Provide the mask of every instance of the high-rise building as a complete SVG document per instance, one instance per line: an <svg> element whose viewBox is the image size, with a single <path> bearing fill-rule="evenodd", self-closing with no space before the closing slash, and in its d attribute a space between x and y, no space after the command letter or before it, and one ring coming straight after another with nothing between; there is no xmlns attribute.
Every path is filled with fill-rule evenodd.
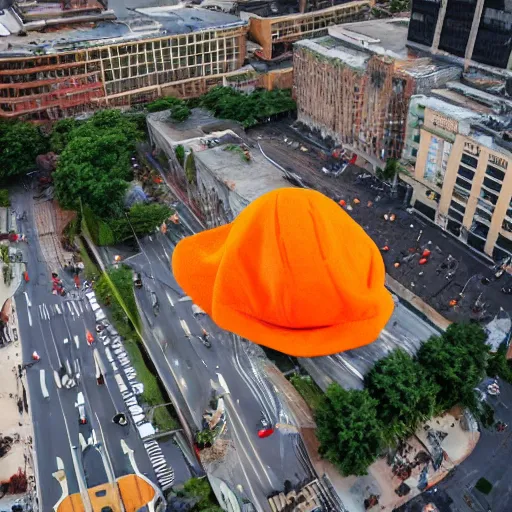
<svg viewBox="0 0 512 512"><path fill-rule="evenodd" d="M472 61L504 69L512 69L512 3L508 0L413 0L408 37L409 41L420 45L435 53L444 52L464 59L466 63Z"/></svg>

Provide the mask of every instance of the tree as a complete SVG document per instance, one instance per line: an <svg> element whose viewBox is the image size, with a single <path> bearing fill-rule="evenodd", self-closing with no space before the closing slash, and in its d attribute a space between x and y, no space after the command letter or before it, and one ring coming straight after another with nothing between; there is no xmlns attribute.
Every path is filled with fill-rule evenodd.
<svg viewBox="0 0 512 512"><path fill-rule="evenodd" d="M182 122L189 118L191 114L191 110L185 105L181 104L176 106L172 108L171 115L172 119L178 122Z"/></svg>
<svg viewBox="0 0 512 512"><path fill-rule="evenodd" d="M87 121L71 130L67 136L68 142L60 157L54 176L56 196L62 207L70 209L78 209L81 198L83 205L89 205L94 213L102 217L115 217L122 214L124 196L132 175L130 163L130 157L134 150L137 142L142 136L135 122L116 110L104 110L98 112Z"/></svg>
<svg viewBox="0 0 512 512"><path fill-rule="evenodd" d="M160 98L150 103L146 107L150 113L157 112L171 109L178 105L182 105L184 101L174 97L163 97L165 98Z"/></svg>
<svg viewBox="0 0 512 512"><path fill-rule="evenodd" d="M62 208L78 210L80 206L80 200L91 208L93 212L101 217L118 216L122 213L125 193L128 186L127 180L131 178L131 172L128 155L124 146L126 139L125 135L114 132L108 135L101 135L86 137L73 137L59 158L57 169L54 173L55 194Z"/></svg>
<svg viewBox="0 0 512 512"><path fill-rule="evenodd" d="M503 343L498 349L495 353L490 355L487 367L486 372L489 377L499 377L508 382L512 382L512 369L509 363L506 358L507 347Z"/></svg>
<svg viewBox="0 0 512 512"><path fill-rule="evenodd" d="M4 181L8 178L18 175L24 174L34 169L36 157L40 154L47 152L48 146L48 141L43 135L38 127L29 123L18 121L0 121L0 161L2 164L0 167L0 180Z"/></svg>
<svg viewBox="0 0 512 512"><path fill-rule="evenodd" d="M185 173L188 183L195 184L197 183L197 181L195 159L193 150L190 150L190 153L186 156L185 163Z"/></svg>
<svg viewBox="0 0 512 512"><path fill-rule="evenodd" d="M139 238L154 231L156 227L160 226L172 213L171 209L164 205L156 203L149 204L139 203L132 206L127 213L128 220L125 216L110 221L109 225L112 230L115 243L121 242L133 237L133 230Z"/></svg>
<svg viewBox="0 0 512 512"><path fill-rule="evenodd" d="M58 154L62 153L69 141L69 137L71 132L79 126L79 122L73 118L66 118L58 121L53 125L52 131L50 135L50 150Z"/></svg>
<svg viewBox="0 0 512 512"><path fill-rule="evenodd" d="M201 447L210 446L214 443L215 439L215 432L207 428L196 433L196 440L197 444Z"/></svg>
<svg viewBox="0 0 512 512"><path fill-rule="evenodd" d="M191 478L184 483L182 494L186 497L190 498L194 498L198 500L192 509L194 511L204 511L202 512L221 510L218 506L217 501L207 478Z"/></svg>
<svg viewBox="0 0 512 512"><path fill-rule="evenodd" d="M477 324L472 323L468 324L453 324L440 336L433 336L422 345L417 355L417 360L438 385L437 403L440 408L447 409L459 403L471 407L476 407L474 389L484 376L487 363L489 347L485 344L486 338L485 331Z"/></svg>
<svg viewBox="0 0 512 512"><path fill-rule="evenodd" d="M317 437L320 443L319 453L336 466L345 476L352 475L365 475L369 465L376 459L379 452L382 440L382 426L376 415L377 401L371 397L367 391L352 390L346 391L337 384L333 384L327 389L324 402L316 409Z"/></svg>
<svg viewBox="0 0 512 512"><path fill-rule="evenodd" d="M377 414L387 432L385 436L388 441L400 439L415 432L421 422L433 416L435 411L436 399L439 389L428 377L424 369L403 350L398 349L376 363L365 379L366 388L371 396L378 401Z"/></svg>
<svg viewBox="0 0 512 512"><path fill-rule="evenodd" d="M175 154L178 161L182 166L184 165L185 157L185 151L184 146L180 144L181 145L177 145L175 149Z"/></svg>

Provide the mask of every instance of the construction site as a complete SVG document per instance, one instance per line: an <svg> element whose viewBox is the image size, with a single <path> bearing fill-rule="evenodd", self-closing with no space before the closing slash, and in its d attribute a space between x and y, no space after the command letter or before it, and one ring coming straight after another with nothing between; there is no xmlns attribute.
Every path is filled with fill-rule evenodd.
<svg viewBox="0 0 512 512"><path fill-rule="evenodd" d="M58 4L44 4L25 10L17 3L0 14L0 28L6 35L0 42L0 117L42 121L77 115L103 107L126 107L139 102L146 102L163 95L187 97L200 95L211 87L222 83L222 78L242 67L245 57L245 44L247 23L232 15L196 8L138 8L128 11L122 6L117 14L114 9L105 9L97 3L57 9Z"/></svg>
<svg viewBox="0 0 512 512"><path fill-rule="evenodd" d="M328 137L336 144L342 144L366 158L375 167L383 167L388 158L401 158L404 145L406 122L410 98L415 94L423 94L434 86L441 87L445 83L460 76L460 69L452 65L433 62L430 58L421 56L407 48L406 43L408 19L391 19L360 22L329 28L327 36L318 39L301 41L295 44L294 61L294 88L298 109L298 120L310 129L317 131L324 137Z"/></svg>

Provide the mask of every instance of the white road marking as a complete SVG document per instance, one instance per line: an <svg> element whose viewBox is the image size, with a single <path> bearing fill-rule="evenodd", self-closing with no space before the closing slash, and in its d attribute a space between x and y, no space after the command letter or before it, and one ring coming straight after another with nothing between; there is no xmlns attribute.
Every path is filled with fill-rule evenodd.
<svg viewBox="0 0 512 512"><path fill-rule="evenodd" d="M49 396L48 388L47 388L45 380L45 371L46 370L42 369L40 371L40 383L42 394L44 398L48 398Z"/></svg>
<svg viewBox="0 0 512 512"><path fill-rule="evenodd" d="M208 368L207 365L204 360L201 360L205 367Z"/></svg>
<svg viewBox="0 0 512 512"><path fill-rule="evenodd" d="M41 305L37 306L39 307L39 311L40 315L41 318L45 319L44 310Z"/></svg>
<svg viewBox="0 0 512 512"><path fill-rule="evenodd" d="M26 291L24 293L26 300L28 308L29 307L33 306L32 305L31 301L30 300Z"/></svg>
<svg viewBox="0 0 512 512"><path fill-rule="evenodd" d="M177 366L179 366L179 360L177 359L174 360L174 365Z"/></svg>
<svg viewBox="0 0 512 512"><path fill-rule="evenodd" d="M218 373L215 375L217 375L219 382L220 386L227 392L225 393L230 393L229 387L228 386L222 374Z"/></svg>
<svg viewBox="0 0 512 512"><path fill-rule="evenodd" d="M189 328L185 320L180 319L180 323L184 332L186 337L190 337L191 335L190 329Z"/></svg>
<svg viewBox="0 0 512 512"><path fill-rule="evenodd" d="M55 303L55 308L58 314L62 314L62 312L58 305L56 304Z"/></svg>
<svg viewBox="0 0 512 512"><path fill-rule="evenodd" d="M180 302L192 301L192 300L190 296L186 296L181 298L177 301Z"/></svg>
<svg viewBox="0 0 512 512"><path fill-rule="evenodd" d="M75 310L78 317L80 317L80 313L78 307L77 307L75 302L73 300L72 304Z"/></svg>
<svg viewBox="0 0 512 512"><path fill-rule="evenodd" d="M54 379L56 384L59 389L61 389L62 385L60 377L57 371L54 370L53 375L54 373Z"/></svg>
<svg viewBox="0 0 512 512"><path fill-rule="evenodd" d="M74 336L74 341L77 349L79 349L79 336L77 335Z"/></svg>
<svg viewBox="0 0 512 512"><path fill-rule="evenodd" d="M32 319L30 311L29 311L27 307L28 318L29 324L31 327L32 325Z"/></svg>
<svg viewBox="0 0 512 512"><path fill-rule="evenodd" d="M82 313L84 312L82 304L82 302L79 302L80 312Z"/></svg>
<svg viewBox="0 0 512 512"><path fill-rule="evenodd" d="M74 316L74 312L69 302L66 303L69 311L72 317Z"/></svg>
<svg viewBox="0 0 512 512"><path fill-rule="evenodd" d="M169 302L172 308L173 306L174 308L174 304L171 297L167 291L166 290L166 295Z"/></svg>
<svg viewBox="0 0 512 512"><path fill-rule="evenodd" d="M72 371L71 365L69 361L70 360L66 360L66 369L68 373L68 374L71 378L73 374Z"/></svg>

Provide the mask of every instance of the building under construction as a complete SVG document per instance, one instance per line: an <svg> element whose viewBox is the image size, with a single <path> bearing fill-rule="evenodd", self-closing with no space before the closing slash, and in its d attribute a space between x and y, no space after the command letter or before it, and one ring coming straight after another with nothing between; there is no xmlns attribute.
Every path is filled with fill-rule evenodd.
<svg viewBox="0 0 512 512"><path fill-rule="evenodd" d="M409 40L422 48L426 48L435 53L453 55L464 59L466 65L471 61L504 69L512 69L512 4L505 0L413 0L412 5L411 22L409 28Z"/></svg>
<svg viewBox="0 0 512 512"><path fill-rule="evenodd" d="M460 68L446 64L437 64L427 57L421 57L406 47L407 19L391 19L360 22L329 28L327 36L318 39L301 41L295 44L293 63L294 67L294 92L296 97L299 121L322 136L331 138L334 144L341 143L370 162L373 167L383 167L388 158L400 158L404 147L405 130L410 98L414 94L422 94L460 76Z"/></svg>
<svg viewBox="0 0 512 512"><path fill-rule="evenodd" d="M328 27L339 24L364 20L368 18L373 4L373 0L364 0L348 2L344 1L306 0L300 0L297 12L268 17L259 16L254 14L250 16L249 38L260 45L261 49L256 50L256 56L265 61L292 58L293 43L302 39L316 38L327 34Z"/></svg>
<svg viewBox="0 0 512 512"><path fill-rule="evenodd" d="M126 9L122 3L117 10L108 9L94 0L66 0L65 4L47 3L14 4L0 13L0 44L0 118L16 118L41 121L76 115L102 107L122 107L149 101L161 95L184 97L197 96L222 83L223 77L235 73L243 64L245 58L247 23L232 15L191 7L185 8L167 7Z"/></svg>

